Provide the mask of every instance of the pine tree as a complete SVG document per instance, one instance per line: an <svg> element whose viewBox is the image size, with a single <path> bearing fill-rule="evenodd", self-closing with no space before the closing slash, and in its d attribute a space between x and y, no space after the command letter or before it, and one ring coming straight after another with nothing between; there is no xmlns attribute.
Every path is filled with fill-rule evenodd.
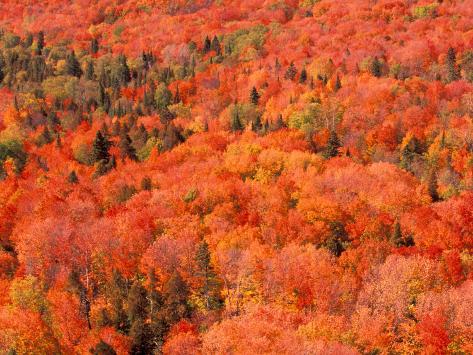
<svg viewBox="0 0 473 355"><path fill-rule="evenodd" d="M90 350L90 352L94 355L116 355L116 353L112 346L111 346L107 343L106 343L102 340L100 340L100 341L96 346L95 348Z"/></svg>
<svg viewBox="0 0 473 355"><path fill-rule="evenodd" d="M109 161L110 157L109 149L111 145L111 142L103 135L102 134L100 130L96 132L96 137L93 143L93 157L95 162L98 162L103 161L106 163Z"/></svg>
<svg viewBox="0 0 473 355"><path fill-rule="evenodd" d="M150 177L146 176L142 178L141 183L141 188L142 190L151 191L152 189L152 181Z"/></svg>
<svg viewBox="0 0 473 355"><path fill-rule="evenodd" d="M255 132L261 132L261 131L263 127L261 120L261 118L259 114L258 114L255 119L253 123L252 124L252 130Z"/></svg>
<svg viewBox="0 0 473 355"><path fill-rule="evenodd" d="M44 34L43 31L41 31L38 33L37 40L36 51L36 55L41 55L43 51L45 44L44 38Z"/></svg>
<svg viewBox="0 0 473 355"><path fill-rule="evenodd" d="M459 73L456 64L456 53L454 49L455 48L450 47L448 50L446 61L448 78L448 81L451 82L455 81L459 79Z"/></svg>
<svg viewBox="0 0 473 355"><path fill-rule="evenodd" d="M291 62L290 65L286 71L285 75L285 79L293 81L295 78L297 74L297 70L293 62Z"/></svg>
<svg viewBox="0 0 473 355"><path fill-rule="evenodd" d="M253 86L253 87L250 94L250 99L251 103L255 105L256 106L258 105L260 97L260 95L257 90L256 87Z"/></svg>
<svg viewBox="0 0 473 355"><path fill-rule="evenodd" d="M221 285L211 263L211 255L207 244L204 240L199 246L195 258L197 266L197 276L201 278L202 284L198 291L199 296L203 299L205 307L208 310L216 309L222 307L222 301L220 295L220 289Z"/></svg>
<svg viewBox="0 0 473 355"><path fill-rule="evenodd" d="M336 81L334 87L334 91L337 92L342 88L342 86L340 78L338 74L337 73Z"/></svg>
<svg viewBox="0 0 473 355"><path fill-rule="evenodd" d="M208 36L207 35L204 41L203 50L203 54L207 54L211 49L211 42Z"/></svg>
<svg viewBox="0 0 473 355"><path fill-rule="evenodd" d="M218 36L214 36L214 38L212 40L210 48L213 51L215 51L217 56L219 56L221 53L221 46L219 41L217 37Z"/></svg>
<svg viewBox="0 0 473 355"><path fill-rule="evenodd" d="M189 290L187 285L178 272L174 270L174 272L164 287L164 297L165 299L163 309L165 318L168 324L171 325L176 323L183 318L186 318L190 316L190 308L187 301L189 296Z"/></svg>
<svg viewBox="0 0 473 355"><path fill-rule="evenodd" d="M30 33L28 33L25 39L24 43L24 47L26 48L30 48L32 46L33 42L33 35Z"/></svg>
<svg viewBox="0 0 473 355"><path fill-rule="evenodd" d="M379 60L378 57L375 57L373 61L371 62L370 71L372 75L378 78L382 76L382 64Z"/></svg>
<svg viewBox="0 0 473 355"><path fill-rule="evenodd" d="M97 39L95 38L94 37L91 41L90 46L90 51L92 54L96 54L99 50L99 44Z"/></svg>
<svg viewBox="0 0 473 355"><path fill-rule="evenodd" d="M78 177L75 171L76 170L72 170L68 177L68 179L67 179L70 184L77 184L79 181Z"/></svg>
<svg viewBox="0 0 473 355"><path fill-rule="evenodd" d="M430 196L432 200L432 202L438 202L440 199L440 195L439 197L438 190L437 175L435 171L431 171L428 176L428 182L427 180L428 186L428 191Z"/></svg>
<svg viewBox="0 0 473 355"><path fill-rule="evenodd" d="M392 244L393 244L398 247L402 245L403 243L403 238L401 228L399 221L396 221L391 238Z"/></svg>
<svg viewBox="0 0 473 355"><path fill-rule="evenodd" d="M50 131L47 126L45 126L42 133L41 134L38 138L37 144L39 145L37 146L42 146L50 143L54 140L53 136L52 136Z"/></svg>
<svg viewBox="0 0 473 355"><path fill-rule="evenodd" d="M240 131L243 129L243 126L239 116L239 111L237 106L235 105L231 112L231 119L230 126L231 124L231 129L233 132Z"/></svg>
<svg viewBox="0 0 473 355"><path fill-rule="evenodd" d="M127 63L127 59L125 55L121 54L123 55L119 55L118 60L118 79L121 85L126 86L131 80L131 75L130 70Z"/></svg>
<svg viewBox="0 0 473 355"><path fill-rule="evenodd" d="M338 136L334 130L333 129L330 133L330 134L326 148L324 154L325 158L330 158L335 157L339 155L339 149L341 146Z"/></svg>
<svg viewBox="0 0 473 355"><path fill-rule="evenodd" d="M276 122L274 124L272 129L274 130L278 130L284 128L285 126L285 125L282 114L278 114L278 116Z"/></svg>
<svg viewBox="0 0 473 355"><path fill-rule="evenodd" d="M132 142L128 134L124 132L120 134L120 140L118 145L120 150L120 156L123 162L124 158L128 158L132 160L137 160L136 152L134 147L132 146Z"/></svg>
<svg viewBox="0 0 473 355"><path fill-rule="evenodd" d="M66 73L69 75L74 76L80 78L82 74L82 70L80 66L80 64L75 55L75 51L72 51L67 55L66 60Z"/></svg>
<svg viewBox="0 0 473 355"><path fill-rule="evenodd" d="M131 324L139 320L144 321L147 317L147 293L145 288L144 288L139 280L136 280L133 284L128 295L128 319Z"/></svg>
<svg viewBox="0 0 473 355"><path fill-rule="evenodd" d="M86 75L85 75L87 80L94 80L94 66L92 61L89 61L87 64Z"/></svg>
<svg viewBox="0 0 473 355"><path fill-rule="evenodd" d="M299 82L299 83L304 84L307 80L307 72L305 68L303 68L300 75Z"/></svg>
<svg viewBox="0 0 473 355"><path fill-rule="evenodd" d="M129 328L127 315L125 311L124 305L124 301L127 296L127 282L119 272L114 269L112 273L112 278L109 283L105 284L105 293L109 302L110 302L111 308L110 320L112 325L118 330L124 332Z"/></svg>
<svg viewBox="0 0 473 355"><path fill-rule="evenodd" d="M176 91L174 97L174 104L177 104L181 102L181 99L179 90L179 86L177 85Z"/></svg>

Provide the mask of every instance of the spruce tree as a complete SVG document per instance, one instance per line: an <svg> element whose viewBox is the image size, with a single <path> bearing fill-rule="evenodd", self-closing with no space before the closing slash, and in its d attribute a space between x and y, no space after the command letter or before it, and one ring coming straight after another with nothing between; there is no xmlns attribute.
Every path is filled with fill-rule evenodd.
<svg viewBox="0 0 473 355"><path fill-rule="evenodd" d="M66 60L66 73L69 75L74 76L78 78L80 78L82 74L82 70L80 66L80 64L75 55L75 51L72 51L67 55Z"/></svg>
<svg viewBox="0 0 473 355"><path fill-rule="evenodd" d="M291 62L290 65L286 71L285 75L285 79L293 81L295 78L297 74L297 70L293 62Z"/></svg>
<svg viewBox="0 0 473 355"><path fill-rule="evenodd" d="M121 85L126 86L131 80L131 75L130 70L127 63L127 59L125 55L121 54L118 58L118 79Z"/></svg>
<svg viewBox="0 0 473 355"><path fill-rule="evenodd" d="M336 81L334 87L334 91L337 92L342 88L342 86L340 78L338 74L337 73Z"/></svg>
<svg viewBox="0 0 473 355"><path fill-rule="evenodd" d="M305 68L303 68L300 75L299 81L302 85L303 84L307 81L307 72Z"/></svg>
<svg viewBox="0 0 473 355"><path fill-rule="evenodd" d="M195 258L197 266L197 275L201 280L201 286L198 291L199 296L203 299L205 307L208 310L216 309L222 307L222 301L220 297L220 289L221 285L211 263L211 255L207 244L204 240L199 246Z"/></svg>
<svg viewBox="0 0 473 355"><path fill-rule="evenodd" d="M179 86L177 86L173 101L175 105L176 104L177 104L181 102L181 99L179 90Z"/></svg>
<svg viewBox="0 0 473 355"><path fill-rule="evenodd" d="M44 35L43 31L41 31L38 33L37 40L36 51L36 55L41 55L43 51L44 45L45 47Z"/></svg>
<svg viewBox="0 0 473 355"><path fill-rule="evenodd" d="M146 176L142 178L141 183L141 188L142 190L151 191L152 189L152 181L150 177Z"/></svg>
<svg viewBox="0 0 473 355"><path fill-rule="evenodd" d="M371 62L370 71L372 75L378 78L382 76L382 64L379 60L378 57L375 57L373 61Z"/></svg>
<svg viewBox="0 0 473 355"><path fill-rule="evenodd" d="M214 36L211 43L211 47L210 47L212 51L215 51L217 56L219 56L221 53L221 46L219 41L217 37L218 36Z"/></svg>
<svg viewBox="0 0 473 355"><path fill-rule="evenodd" d="M447 57L446 56L447 73L448 77L447 78L449 82L452 82L458 80L460 75L459 74L456 63L456 53L454 49L455 48L450 47L448 50Z"/></svg>
<svg viewBox="0 0 473 355"><path fill-rule="evenodd" d="M92 54L96 54L99 50L99 44L97 39L95 38L94 37L91 41L90 46L90 51Z"/></svg>
<svg viewBox="0 0 473 355"><path fill-rule="evenodd" d="M90 352L94 355L116 355L116 353L112 346L111 346L107 343L106 343L102 340L100 340L100 341L96 346L95 348L90 350Z"/></svg>
<svg viewBox="0 0 473 355"><path fill-rule="evenodd" d="M87 80L94 80L94 66L92 61L90 61L87 63L87 67L86 71L85 76Z"/></svg>
<svg viewBox="0 0 473 355"><path fill-rule="evenodd" d="M68 177L68 179L67 179L70 184L77 184L79 181L78 177L75 171L76 170L72 170Z"/></svg>
<svg viewBox="0 0 473 355"><path fill-rule="evenodd" d="M190 308L188 304L189 290L188 286L177 271L174 272L164 287L164 299L165 299L163 307L164 315L166 320L169 325L173 325L183 318L186 318L190 316Z"/></svg>
<svg viewBox="0 0 473 355"><path fill-rule="evenodd" d="M339 155L339 149L341 146L340 140L339 140L338 136L334 130L333 129L330 133L330 134L326 148L324 154L325 158L330 158L335 157Z"/></svg>
<svg viewBox="0 0 473 355"><path fill-rule="evenodd" d="M39 145L37 146L42 146L50 143L54 140L53 136L52 136L50 131L47 126L45 126L42 133L41 134L38 138L37 144Z"/></svg>
<svg viewBox="0 0 473 355"><path fill-rule="evenodd" d="M258 105L260 97L260 95L257 90L256 87L253 86L253 87L250 94L250 99L251 103L255 105L256 106Z"/></svg>
<svg viewBox="0 0 473 355"><path fill-rule="evenodd" d="M391 242L397 247L401 246L403 243L403 238L401 228L399 221L396 221L391 238Z"/></svg>
<svg viewBox="0 0 473 355"><path fill-rule="evenodd" d="M98 130L96 134L96 137L93 143L93 157L95 162L98 162L103 161L106 163L109 161L110 157L109 149L111 145L111 142L102 134L100 130Z"/></svg>
<svg viewBox="0 0 473 355"><path fill-rule="evenodd" d="M428 176L428 182L427 180L428 186L428 191L430 196L432 200L432 202L438 202L440 199L440 195L439 197L438 190L437 175L435 171L431 171Z"/></svg>
<svg viewBox="0 0 473 355"><path fill-rule="evenodd" d="M124 132L123 131L120 135L120 140L118 145L120 150L120 156L123 161L126 157L132 160L137 160L136 152L134 147L132 146L132 142L128 134Z"/></svg>
<svg viewBox="0 0 473 355"><path fill-rule="evenodd" d="M32 46L33 42L33 35L30 33L28 33L25 39L24 43L24 47L26 48L30 48Z"/></svg>
<svg viewBox="0 0 473 355"><path fill-rule="evenodd" d="M208 36L207 35L204 41L203 50L203 54L207 54L211 49L211 42Z"/></svg>
<svg viewBox="0 0 473 355"><path fill-rule="evenodd" d="M241 121L240 119L238 107L235 105L231 112L231 120L230 124L231 126L231 130L234 132L243 130L243 126Z"/></svg>

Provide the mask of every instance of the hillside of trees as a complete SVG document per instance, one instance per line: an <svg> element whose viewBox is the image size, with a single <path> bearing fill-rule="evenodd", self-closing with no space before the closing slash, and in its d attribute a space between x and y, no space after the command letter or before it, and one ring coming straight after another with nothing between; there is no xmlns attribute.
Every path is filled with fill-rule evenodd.
<svg viewBox="0 0 473 355"><path fill-rule="evenodd" d="M4 0L0 2L0 354L334 354L472 354L473 345L473 0L194 0Z"/></svg>

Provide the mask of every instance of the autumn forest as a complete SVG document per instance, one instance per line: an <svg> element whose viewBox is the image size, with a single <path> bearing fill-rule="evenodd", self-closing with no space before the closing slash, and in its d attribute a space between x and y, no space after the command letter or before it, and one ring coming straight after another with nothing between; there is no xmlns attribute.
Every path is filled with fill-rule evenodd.
<svg viewBox="0 0 473 355"><path fill-rule="evenodd" d="M0 0L0 354L177 354L317 354L322 355L473 354L473 0L42 0Z"/></svg>

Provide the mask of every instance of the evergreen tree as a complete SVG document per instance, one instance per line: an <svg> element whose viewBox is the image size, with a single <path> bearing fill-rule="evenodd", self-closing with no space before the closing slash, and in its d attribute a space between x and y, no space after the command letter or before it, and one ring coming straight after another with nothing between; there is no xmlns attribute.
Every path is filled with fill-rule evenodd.
<svg viewBox="0 0 473 355"><path fill-rule="evenodd" d="M109 149L111 145L111 142L103 135L102 134L100 130L96 132L96 137L93 143L93 153L94 161L97 162L103 161L106 163L109 161L110 157Z"/></svg>
<svg viewBox="0 0 473 355"><path fill-rule="evenodd" d="M88 328L91 329L90 314L90 302L89 298L87 294L87 290L80 278L80 274L77 270L73 269L70 273L68 279L68 284L70 291L78 296L80 301L79 310L86 318L88 323Z"/></svg>
<svg viewBox="0 0 473 355"><path fill-rule="evenodd" d="M121 54L123 55L119 55L118 60L118 79L121 85L126 86L131 80L131 75L130 70L127 63L127 59L125 55Z"/></svg>
<svg viewBox="0 0 473 355"><path fill-rule="evenodd" d="M136 152L134 147L132 146L132 142L128 134L124 132L123 131L120 135L120 140L118 145L120 150L120 156L123 161L126 157L132 160L137 160Z"/></svg>
<svg viewBox="0 0 473 355"><path fill-rule="evenodd" d="M95 38L94 37L91 41L90 46L90 51L92 54L96 54L99 50L99 44L97 39Z"/></svg>
<svg viewBox="0 0 473 355"><path fill-rule="evenodd" d="M278 130L285 127L285 125L282 114L279 114L275 123L274 124L272 129L274 130Z"/></svg>
<svg viewBox="0 0 473 355"><path fill-rule="evenodd" d="M72 170L68 177L68 182L71 184L77 184L79 181L78 177L75 171L76 170Z"/></svg>
<svg viewBox="0 0 473 355"><path fill-rule="evenodd" d="M142 190L151 191L152 189L152 181L150 177L146 176L147 177L143 177L141 181L141 188Z"/></svg>
<svg viewBox="0 0 473 355"><path fill-rule="evenodd" d="M174 98L174 104L177 104L181 102L181 99L179 90L179 86L177 86Z"/></svg>
<svg viewBox="0 0 473 355"><path fill-rule="evenodd" d="M250 94L250 99L251 103L257 106L259 102L260 96L260 95L257 90L256 87L253 86L253 87Z"/></svg>
<svg viewBox="0 0 473 355"><path fill-rule="evenodd" d="M37 144L39 145L37 146L42 146L50 143L54 140L53 136L52 136L50 131L47 126L45 126L42 133L41 134L38 138Z"/></svg>
<svg viewBox="0 0 473 355"><path fill-rule="evenodd" d="M24 47L26 48L30 48L32 46L33 42L33 35L30 33L28 33L25 39L24 43Z"/></svg>
<svg viewBox="0 0 473 355"><path fill-rule="evenodd" d="M240 119L238 107L239 106L235 105L234 106L231 112L231 120L230 124L231 126L231 130L234 132L243 130L243 126L241 121Z"/></svg>
<svg viewBox="0 0 473 355"><path fill-rule="evenodd" d="M261 132L261 131L263 127L261 120L261 118L259 114L258 114L255 119L253 123L252 124L252 130L255 132Z"/></svg>
<svg viewBox="0 0 473 355"><path fill-rule="evenodd" d="M117 120L113 123L112 128L112 133L111 131L112 136L119 136L121 132L121 125L119 120ZM127 133L126 131L125 133Z"/></svg>
<svg viewBox="0 0 473 355"><path fill-rule="evenodd" d="M215 51L217 56L221 55L221 46L219 41L217 37L218 36L214 36L212 41L211 43L211 47L210 47L212 51Z"/></svg>
<svg viewBox="0 0 473 355"><path fill-rule="evenodd" d="M94 66L92 61L89 61L87 64L86 74L85 75L87 80L94 80Z"/></svg>
<svg viewBox="0 0 473 355"><path fill-rule="evenodd" d="M303 84L307 81L307 72L305 68L303 68L300 75L299 81L302 85Z"/></svg>
<svg viewBox="0 0 473 355"><path fill-rule="evenodd" d="M157 289L156 285L157 281L154 272L150 272L148 278L149 278L148 305L148 311L150 318L150 326L152 335L152 339L153 343L158 345L163 343L164 337L169 327L166 321L165 316L163 309L164 303L164 298L162 294Z"/></svg>
<svg viewBox="0 0 473 355"><path fill-rule="evenodd" d="M80 78L82 74L82 70L80 66L80 64L75 55L75 51L72 51L67 55L66 60L66 73L69 75L74 76Z"/></svg>
<svg viewBox="0 0 473 355"><path fill-rule="evenodd" d="M116 353L112 346L110 346L107 342L106 344L103 340L99 340L101 341L96 345L96 347L90 351L94 355L116 355Z"/></svg>
<svg viewBox="0 0 473 355"><path fill-rule="evenodd" d="M2 56L0 54L0 84L2 83L5 76L4 70L5 66L5 64Z"/></svg>
<svg viewBox="0 0 473 355"><path fill-rule="evenodd" d="M324 154L325 158L330 158L338 156L339 152L339 149L341 146L338 136L334 130L333 129L330 133L330 134L326 148Z"/></svg>
<svg viewBox="0 0 473 355"><path fill-rule="evenodd" d="M334 88L335 93L336 92L338 92L342 87L341 81L339 75L337 74L336 80Z"/></svg>
<svg viewBox="0 0 473 355"><path fill-rule="evenodd" d="M197 266L197 276L202 279L201 286L198 291L199 296L203 299L205 308L209 310L220 308L222 305L222 300L220 296L220 291L221 285L211 263L211 255L207 244L204 240L199 246L195 258Z"/></svg>
<svg viewBox="0 0 473 355"><path fill-rule="evenodd" d="M452 82L458 80L460 75L456 65L456 53L454 49L455 48L450 47L448 50L446 61L447 69L447 73L448 77L447 78L449 82Z"/></svg>
<svg viewBox="0 0 473 355"><path fill-rule="evenodd" d="M391 240L394 245L398 247L402 245L403 242L403 238L401 228L399 221L395 221L397 222L395 223L392 235Z"/></svg>
<svg viewBox="0 0 473 355"><path fill-rule="evenodd" d="M440 195L439 197L438 190L437 175L435 171L431 171L428 176L428 182L427 180L428 186L428 191L430 196L432 200L432 202L438 202L440 199Z"/></svg>
<svg viewBox="0 0 473 355"><path fill-rule="evenodd" d="M164 287L164 299L165 299L163 307L164 315L168 325L173 325L183 318L186 318L190 316L190 308L187 301L189 296L189 290L187 285L178 272L175 271Z"/></svg>
<svg viewBox="0 0 473 355"><path fill-rule="evenodd" d="M204 41L203 50L202 49L203 53L203 54L207 54L211 49L211 42L208 36L207 35Z"/></svg>
<svg viewBox="0 0 473 355"><path fill-rule="evenodd" d="M375 57L373 61L371 62L370 71L372 75L378 78L382 76L382 64L379 60L378 57Z"/></svg>
<svg viewBox="0 0 473 355"><path fill-rule="evenodd" d="M56 127L60 125L60 121L55 111L50 110L52 111L49 111L47 118L46 118L48 126L52 131L56 130Z"/></svg>
<svg viewBox="0 0 473 355"><path fill-rule="evenodd" d="M111 306L111 312L110 319L111 323L117 330L122 331L127 331L128 327L128 318L124 308L124 301L127 296L127 285L126 281L121 274L117 270L113 270L112 274L112 278L109 283L106 284L105 293Z"/></svg>
<svg viewBox="0 0 473 355"><path fill-rule="evenodd" d="M297 74L297 70L293 62L291 62L290 65L286 71L285 75L285 79L293 81L295 78Z"/></svg>
<svg viewBox="0 0 473 355"><path fill-rule="evenodd" d="M334 256L339 257L342 253L342 252L346 250L346 245L349 240L348 235L343 224L339 222L332 222L328 225L330 225L330 229L331 233L329 237L325 243L325 246Z"/></svg>
<svg viewBox="0 0 473 355"><path fill-rule="evenodd" d="M165 109L170 105L172 98L172 94L171 92L164 83L161 83L156 90L155 95L155 102L157 109L161 111Z"/></svg>
<svg viewBox="0 0 473 355"><path fill-rule="evenodd" d="M40 31L37 36L36 54L37 55L41 55L43 51L45 44L44 38L44 34L43 31Z"/></svg>
<svg viewBox="0 0 473 355"><path fill-rule="evenodd" d="M142 321L146 320L147 316L147 293L145 288L144 288L139 280L136 280L133 284L128 295L128 319L131 325L132 324L137 321Z"/></svg>

